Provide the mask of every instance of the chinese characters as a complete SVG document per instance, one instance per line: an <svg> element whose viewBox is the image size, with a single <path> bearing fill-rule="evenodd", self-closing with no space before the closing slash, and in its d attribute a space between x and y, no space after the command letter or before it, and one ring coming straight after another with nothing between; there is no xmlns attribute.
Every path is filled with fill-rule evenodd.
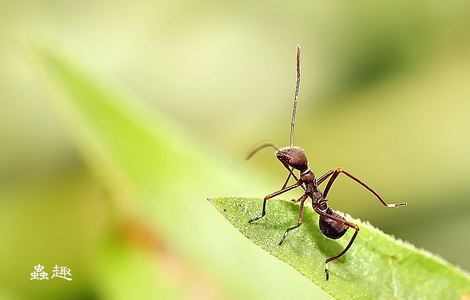
<svg viewBox="0 0 470 300"><path fill-rule="evenodd" d="M60 278L68 281L72 281L72 278L71 269L65 266L58 266L57 264L53 267L52 272L52 274L51 279L56 278ZM35 266L34 265L34 270L31 274L30 280L49 280L48 273L44 271L45 267L39 264Z"/></svg>

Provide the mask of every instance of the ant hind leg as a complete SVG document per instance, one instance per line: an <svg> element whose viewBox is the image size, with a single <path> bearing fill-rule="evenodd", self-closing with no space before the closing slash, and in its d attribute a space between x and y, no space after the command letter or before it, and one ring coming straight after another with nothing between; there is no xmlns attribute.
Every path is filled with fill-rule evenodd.
<svg viewBox="0 0 470 300"><path fill-rule="evenodd" d="M320 215L346 225L347 226L354 229L355 231L349 242L345 248L338 254L334 256L330 257L325 260L325 270L326 280L328 280L329 276L328 263L341 257L342 256L349 250L353 243L356 237L359 232L359 226L355 224L342 219L333 215L328 214L324 212L317 207L314 207L314 210Z"/></svg>

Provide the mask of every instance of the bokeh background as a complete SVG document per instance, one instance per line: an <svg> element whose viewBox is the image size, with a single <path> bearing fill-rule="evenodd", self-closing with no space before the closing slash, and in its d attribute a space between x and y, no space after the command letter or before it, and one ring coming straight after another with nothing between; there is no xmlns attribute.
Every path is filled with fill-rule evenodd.
<svg viewBox="0 0 470 300"><path fill-rule="evenodd" d="M470 266L470 184L470 2L461 0L445 1L342 2L296 1L25 1L1 1L0 10L0 298L5 299L232 299L294 296L303 299L328 297L288 267L279 263L248 242L219 216L204 199L214 195L264 196L281 185L286 174L269 149L248 162L243 161L247 150L261 141L271 141L281 146L288 144L290 115L295 82L295 45L302 46L302 81L296 128L296 143L304 148L317 175L337 167L345 168L375 188L388 202L408 201L406 209L386 210L372 196L352 182L340 177L330 196L331 207L368 221L388 233L424 248L467 270ZM79 119L64 115L52 99L58 97L47 74L31 54L30 45L48 45L90 76L91 83L104 88L126 105L144 107L150 124L165 136L150 155L161 157L157 164L146 164L147 158L142 156L133 180L114 180L112 166L101 172L107 152L86 151L93 129L78 135ZM36 263L50 269L56 264L71 267L74 281L33 282L28 279ZM117 152L132 155L143 147L125 133ZM131 158L124 163L124 172L133 166ZM284 198L296 197L295 191Z"/></svg>

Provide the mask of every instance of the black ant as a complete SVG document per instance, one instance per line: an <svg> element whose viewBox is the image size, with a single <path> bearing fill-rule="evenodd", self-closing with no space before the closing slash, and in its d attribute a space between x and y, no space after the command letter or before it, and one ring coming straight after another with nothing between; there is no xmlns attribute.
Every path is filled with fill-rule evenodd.
<svg viewBox="0 0 470 300"><path fill-rule="evenodd" d="M296 84L290 131L290 146L279 148L271 143L265 143L260 145L248 154L247 159L249 159L257 152L263 148L268 147L273 147L276 151L275 155L289 172L286 180L281 189L264 197L261 215L249 220L249 223L259 220L266 215L266 202L274 197L301 186L304 190L304 194L298 199L292 201L300 203L300 209L297 224L287 229L280 240L279 245L283 243L289 232L301 226L302 222L304 203L309 197L312 199L312 206L315 212L319 214L319 227L322 233L327 237L333 239L337 239L343 236L351 226L355 231L347 246L337 255L327 258L325 262L325 267L326 281L329 278L328 263L342 256L349 250L355 239L359 231L359 226L348 221L342 216L334 212L327 204L327 195L332 185L339 174L343 174L355 181L376 196L379 201L386 207L396 207L408 205L405 203L388 203L383 200L381 196L359 179L348 172L340 168L329 171L317 179L315 175L311 170L308 165L307 157L302 149L294 145L294 134L295 118L297 106L300 83L300 47L297 45L297 53ZM319 185L329 178L328 182L323 192L319 189ZM295 184L287 186L291 176L296 180ZM299 178L293 173L294 169L300 171Z"/></svg>

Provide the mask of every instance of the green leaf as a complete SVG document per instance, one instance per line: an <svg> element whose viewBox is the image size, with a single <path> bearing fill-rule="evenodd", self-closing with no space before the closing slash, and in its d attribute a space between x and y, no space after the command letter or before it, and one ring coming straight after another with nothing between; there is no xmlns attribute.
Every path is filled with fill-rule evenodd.
<svg viewBox="0 0 470 300"><path fill-rule="evenodd" d="M44 68L54 93L54 102L72 139L77 145L88 164L111 193L117 217L125 219L131 217L140 219L158 233L185 265L198 270L198 275L214 285L218 298L225 299L285 299L291 297L298 299L328 299L329 295L303 278L293 270L267 256L245 240L228 224L224 224L221 217L206 200L207 195L224 192L237 193L251 193L263 186L253 179L248 187L243 179L248 177L236 164L220 158L172 126L160 116L149 113L150 109L139 104L135 100L120 96L115 90L104 88L94 79L50 48L35 48L33 53ZM274 281L283 283L274 286Z"/></svg>
<svg viewBox="0 0 470 300"><path fill-rule="evenodd" d="M174 282L175 280L163 272L164 268L159 268L162 263L160 259L147 253L140 251L141 249L127 245L122 245L120 241L114 240L110 240L101 250L97 264L99 266L96 278L98 291L101 299L123 300L130 299L166 299L171 300L188 298L183 289Z"/></svg>
<svg viewBox="0 0 470 300"><path fill-rule="evenodd" d="M274 256L287 263L337 299L404 299L459 299L470 292L470 279L469 275L439 258L383 233L369 224L352 219L348 215L347 218L360 226L360 231L350 250L341 258L329 263L330 279L325 281L324 264L326 258L341 253L354 232L350 229L340 240L332 240L323 236L318 227L318 215L309 207L305 206L304 223L299 229L292 231L280 247L278 244L286 228L296 224L299 206L291 202L279 200L268 200L266 217L252 224L247 223L249 219L260 214L263 199L247 198L213 198L211 202L240 232L253 242Z"/></svg>

